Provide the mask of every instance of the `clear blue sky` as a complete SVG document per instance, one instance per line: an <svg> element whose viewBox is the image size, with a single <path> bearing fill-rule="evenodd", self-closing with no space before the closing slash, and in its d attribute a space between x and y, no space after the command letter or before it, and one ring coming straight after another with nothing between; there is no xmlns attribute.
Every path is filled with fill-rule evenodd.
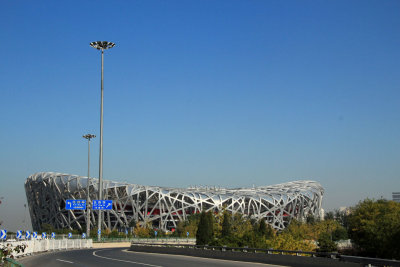
<svg viewBox="0 0 400 267"><path fill-rule="evenodd" d="M192 185L213 185L230 187L268 185L300 179L318 180L326 190L323 205L326 210L353 205L365 198L391 198L391 192L400 190L400 1L217 1L5 1L0 2L0 104L0 197L4 197L0 210L0 218L7 229L21 228L26 198L23 185L26 178L35 172L48 171L87 175L87 143L81 136L87 133L99 134L100 78L100 53L89 46L90 41L105 40L115 42L117 47L105 52L104 153L104 178L141 184L181 187ZM91 174L98 176L98 137L93 142Z"/></svg>

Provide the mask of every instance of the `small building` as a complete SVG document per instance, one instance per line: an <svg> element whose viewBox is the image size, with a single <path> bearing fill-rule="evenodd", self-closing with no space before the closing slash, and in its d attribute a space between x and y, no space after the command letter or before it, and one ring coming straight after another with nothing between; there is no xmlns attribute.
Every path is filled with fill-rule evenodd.
<svg viewBox="0 0 400 267"><path fill-rule="evenodd" d="M393 192L392 195L392 200L396 202L400 203L400 192Z"/></svg>

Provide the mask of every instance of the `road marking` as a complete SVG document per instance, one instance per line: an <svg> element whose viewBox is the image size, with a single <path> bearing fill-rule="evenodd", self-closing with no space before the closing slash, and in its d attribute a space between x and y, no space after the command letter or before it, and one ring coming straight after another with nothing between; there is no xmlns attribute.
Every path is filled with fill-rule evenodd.
<svg viewBox="0 0 400 267"><path fill-rule="evenodd" d="M145 254L143 253L150 254L155 254L163 256L176 257L176 256L183 257L191 258L202 259L212 261L223 261L227 262L244 263L247 265L258 265L272 267L288 267L290 266L282 265L277 265L266 263L250 262L234 260L229 260L213 258L209 258L197 256L180 255L176 254L167 254L151 252L145 252L131 251L127 249L124 249L123 252L130 253Z"/></svg>
<svg viewBox="0 0 400 267"><path fill-rule="evenodd" d="M57 259L55 260L68 263L73 264L73 262L65 260Z"/></svg>
<svg viewBox="0 0 400 267"><path fill-rule="evenodd" d="M159 265L155 265L144 263L131 261L118 259L111 258L97 255L96 252L101 251L99 250L93 252L93 256L106 259L111 260L123 262L138 264L146 266L157 267L163 267Z"/></svg>

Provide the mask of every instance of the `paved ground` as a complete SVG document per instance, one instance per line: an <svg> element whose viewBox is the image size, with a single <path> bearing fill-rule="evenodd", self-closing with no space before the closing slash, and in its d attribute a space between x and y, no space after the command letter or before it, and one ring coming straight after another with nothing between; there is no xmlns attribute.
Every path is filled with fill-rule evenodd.
<svg viewBox="0 0 400 267"><path fill-rule="evenodd" d="M261 266L265 267L270 266L278 266L276 265L271 265L255 263L239 262L223 260L202 258L176 255L170 255L149 253L133 252L127 251L126 248L111 248L107 249L93 249L77 250L57 252L45 253L18 259L16 260L28 267L39 266L70 267L77 266L81 267L102 266L118 267L131 266L165 267L173 267L177 266L194 267L213 266L222 267L227 266L231 267L248 266Z"/></svg>
<svg viewBox="0 0 400 267"><path fill-rule="evenodd" d="M93 243L93 247L94 249L103 248L128 248L132 245L131 244L130 242L110 242L108 243Z"/></svg>

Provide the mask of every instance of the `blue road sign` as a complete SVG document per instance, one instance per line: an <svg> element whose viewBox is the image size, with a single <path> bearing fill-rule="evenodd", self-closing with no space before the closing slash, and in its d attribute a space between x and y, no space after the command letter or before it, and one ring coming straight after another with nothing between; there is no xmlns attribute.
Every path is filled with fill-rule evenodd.
<svg viewBox="0 0 400 267"><path fill-rule="evenodd" d="M189 235L189 232L186 233L188 238Z"/></svg>
<svg viewBox="0 0 400 267"><path fill-rule="evenodd" d="M16 238L21 239L22 239L22 231L20 230L18 230L16 234Z"/></svg>
<svg viewBox="0 0 400 267"><path fill-rule="evenodd" d="M77 199L74 199L70 200L66 200L66 209L69 210L85 210L86 208L86 200Z"/></svg>
<svg viewBox="0 0 400 267"><path fill-rule="evenodd" d="M98 235L101 235L101 230L100 229L97 231Z"/></svg>
<svg viewBox="0 0 400 267"><path fill-rule="evenodd" d="M0 239L6 239L7 237L7 230L1 230L0 233Z"/></svg>
<svg viewBox="0 0 400 267"><path fill-rule="evenodd" d="M51 234L51 238L53 238L54 239L56 235L55 234L53 231Z"/></svg>
<svg viewBox="0 0 400 267"><path fill-rule="evenodd" d="M92 209L95 210L111 210L112 208L112 200L93 200L92 203Z"/></svg>
<svg viewBox="0 0 400 267"><path fill-rule="evenodd" d="M48 233L44 232L42 234L42 239L43 239L47 238L47 234Z"/></svg>
<svg viewBox="0 0 400 267"><path fill-rule="evenodd" d="M33 232L32 237L36 239L37 237L37 232Z"/></svg>
<svg viewBox="0 0 400 267"><path fill-rule="evenodd" d="M26 236L25 234L26 239L29 239L31 236L31 232L30 231L26 231Z"/></svg>
<svg viewBox="0 0 400 267"><path fill-rule="evenodd" d="M68 238L72 238L72 233L68 233Z"/></svg>
<svg viewBox="0 0 400 267"><path fill-rule="evenodd" d="M128 234L128 230L126 228L125 233L127 236Z"/></svg>
<svg viewBox="0 0 400 267"><path fill-rule="evenodd" d="M84 233L82 233L82 239L85 239L86 238L86 234Z"/></svg>
<svg viewBox="0 0 400 267"><path fill-rule="evenodd" d="M155 234L156 237L158 233L157 231L154 232Z"/></svg>

